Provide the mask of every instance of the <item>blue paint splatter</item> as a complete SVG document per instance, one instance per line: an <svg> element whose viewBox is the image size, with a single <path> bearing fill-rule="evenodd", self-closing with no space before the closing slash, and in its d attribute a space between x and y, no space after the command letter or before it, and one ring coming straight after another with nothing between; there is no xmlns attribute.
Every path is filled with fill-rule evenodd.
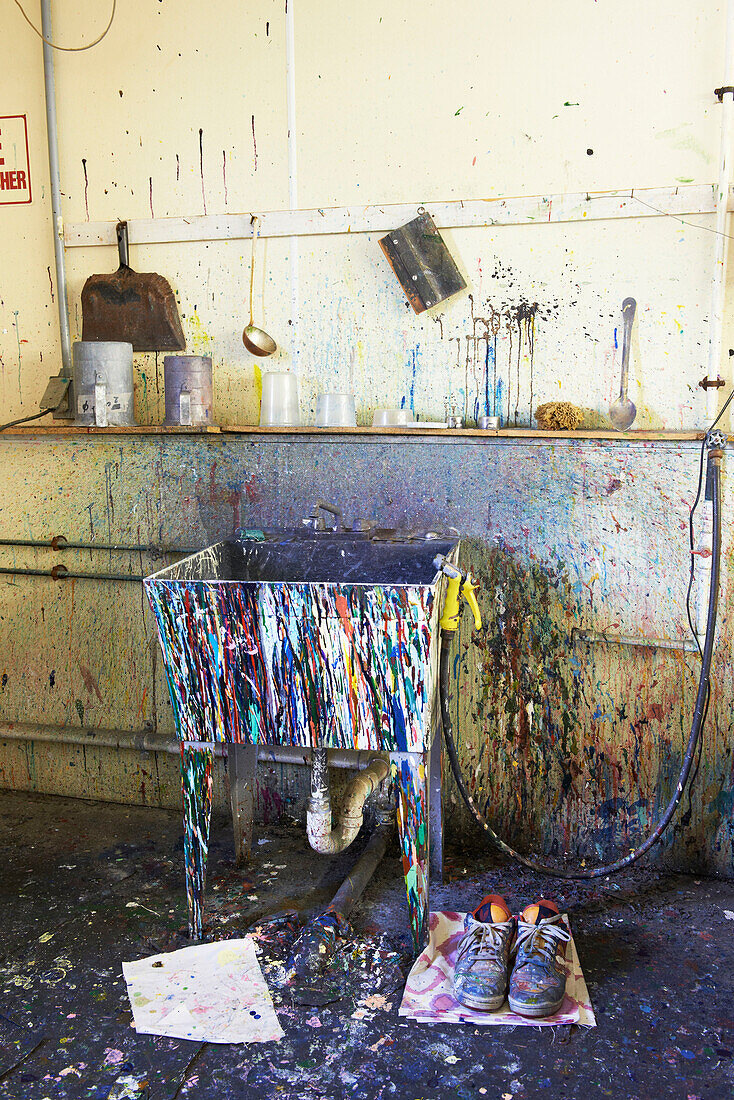
<svg viewBox="0 0 734 1100"><path fill-rule="evenodd" d="M501 378L496 380L494 392L494 403L492 415L501 415L503 395L503 383Z"/></svg>
<svg viewBox="0 0 734 1100"><path fill-rule="evenodd" d="M414 399L416 378L418 363L418 358L421 350L417 347L412 352L412 372L410 390L410 406L411 412L415 413L415 403Z"/></svg>

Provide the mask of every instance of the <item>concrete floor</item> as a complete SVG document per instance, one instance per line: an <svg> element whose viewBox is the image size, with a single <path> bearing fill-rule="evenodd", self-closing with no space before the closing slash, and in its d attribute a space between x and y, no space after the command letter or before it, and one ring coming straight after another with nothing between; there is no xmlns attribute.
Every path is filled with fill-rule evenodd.
<svg viewBox="0 0 734 1100"><path fill-rule="evenodd" d="M295 1005L279 980L284 948L277 935L262 942L262 961L286 1035L280 1043L252 1047L203 1045L134 1033L120 962L185 944L181 822L178 813L7 792L0 794L0 1098L16 1100L88 1100L281 1097L302 1100L405 1097L415 1100L527 1100L542 1096L720 1100L734 1095L734 883L636 872L615 883L583 887L545 880L475 851L449 850L447 884L432 889L433 908L469 909L487 892L503 892L516 909L537 896L554 896L568 909L598 1022L593 1030L418 1025L399 1020L397 1011L403 979L411 962L402 879L395 850L383 863L353 918L369 949L352 955L374 963L345 972L339 995L323 1008ZM305 909L326 904L352 860L351 852L332 863L308 851L302 829L282 826L259 832L253 865L246 871L235 870L230 824L215 819L211 846L208 928L214 938L240 935L255 922L294 904Z"/></svg>

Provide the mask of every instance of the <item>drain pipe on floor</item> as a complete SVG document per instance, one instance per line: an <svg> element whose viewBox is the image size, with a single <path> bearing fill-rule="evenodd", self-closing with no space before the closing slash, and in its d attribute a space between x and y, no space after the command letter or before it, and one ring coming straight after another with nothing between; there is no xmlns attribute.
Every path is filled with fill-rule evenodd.
<svg viewBox="0 0 734 1100"><path fill-rule="evenodd" d="M390 840L395 830L395 801L387 797L379 799L376 809L376 825L359 859L337 891L327 909L313 918L304 926L294 943L289 964L294 982L291 992L294 1003L317 1005L327 1003L334 998L327 977L330 964L342 945L350 940L354 933L348 917L372 878L385 854Z"/></svg>
<svg viewBox="0 0 734 1100"><path fill-rule="evenodd" d="M312 748L311 793L307 813L307 834L310 846L320 854L337 854L345 850L355 839L363 823L363 811L366 800L389 774L389 762L385 755L375 754L367 766L351 782L346 792L341 819L333 829L329 786L327 748Z"/></svg>

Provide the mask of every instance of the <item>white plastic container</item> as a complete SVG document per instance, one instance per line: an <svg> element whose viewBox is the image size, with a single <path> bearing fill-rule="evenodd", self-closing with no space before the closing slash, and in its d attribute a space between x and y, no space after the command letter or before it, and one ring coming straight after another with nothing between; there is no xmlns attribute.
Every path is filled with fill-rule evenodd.
<svg viewBox="0 0 734 1100"><path fill-rule="evenodd" d="M300 422L297 377L292 372L267 372L262 375L262 392L260 416L260 426L271 427L298 426Z"/></svg>
<svg viewBox="0 0 734 1100"><path fill-rule="evenodd" d="M413 424L414 420L413 415L410 409L400 408L379 408L375 410L373 417L373 427L405 426Z"/></svg>
<svg viewBox="0 0 734 1100"><path fill-rule="evenodd" d="M351 427L356 426L356 419L355 398L352 393L323 393L317 396L316 415L316 426L323 427Z"/></svg>

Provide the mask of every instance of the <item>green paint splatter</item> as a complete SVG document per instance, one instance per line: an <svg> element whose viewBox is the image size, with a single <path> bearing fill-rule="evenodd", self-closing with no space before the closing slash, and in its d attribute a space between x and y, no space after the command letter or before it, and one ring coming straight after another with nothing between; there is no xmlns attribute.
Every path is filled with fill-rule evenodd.
<svg viewBox="0 0 734 1100"><path fill-rule="evenodd" d="M459 115L463 109L463 106L461 107L455 111L455 117Z"/></svg>
<svg viewBox="0 0 734 1100"><path fill-rule="evenodd" d="M76 709L79 717L80 723L83 723L84 717L84 706L81 700L77 699L75 702Z"/></svg>

